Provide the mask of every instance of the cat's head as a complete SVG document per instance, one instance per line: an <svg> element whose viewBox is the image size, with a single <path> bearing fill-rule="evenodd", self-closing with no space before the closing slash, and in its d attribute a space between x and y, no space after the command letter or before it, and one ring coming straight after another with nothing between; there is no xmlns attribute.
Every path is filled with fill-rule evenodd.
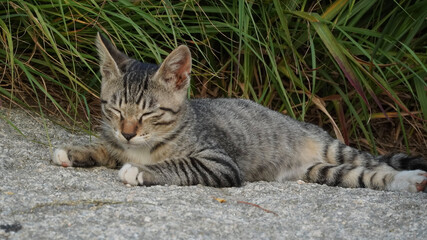
<svg viewBox="0 0 427 240"><path fill-rule="evenodd" d="M163 136L167 135L176 125L182 114L190 79L191 65L191 54L187 46L181 45L169 54L160 66L152 64L143 63L129 57L120 51L102 35L98 34L96 42L100 60L100 69L102 77L101 93L102 111L104 119L103 133L110 140L124 147L147 145L156 141L161 141Z"/></svg>

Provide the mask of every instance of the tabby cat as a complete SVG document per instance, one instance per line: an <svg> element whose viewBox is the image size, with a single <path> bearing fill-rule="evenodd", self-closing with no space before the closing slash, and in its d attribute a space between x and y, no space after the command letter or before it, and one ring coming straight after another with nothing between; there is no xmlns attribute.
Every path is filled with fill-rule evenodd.
<svg viewBox="0 0 427 240"><path fill-rule="evenodd" d="M333 138L320 128L311 124L297 121L280 113L268 109L251 101L239 99L187 99L192 60L190 50L185 46L180 46L170 53L160 66L143 63L130 58L121 52L103 36L98 33L96 42L100 58L100 68L102 76L101 103L103 116L102 139L98 144L86 146L67 146L54 150L53 163L67 167L81 167L106 166L112 168L121 166L119 177L123 182L132 185L194 185L199 184L216 187L236 187L247 181L282 181L302 179L307 182L354 188L368 188L382 190L419 192L427 190L427 161L419 157L412 157L401 153L375 157L370 154L350 147Z"/></svg>

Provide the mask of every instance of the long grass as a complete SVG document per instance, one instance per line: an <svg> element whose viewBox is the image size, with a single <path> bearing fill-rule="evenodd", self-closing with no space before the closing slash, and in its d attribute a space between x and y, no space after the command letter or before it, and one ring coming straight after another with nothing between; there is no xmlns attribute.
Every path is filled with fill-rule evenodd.
<svg viewBox="0 0 427 240"><path fill-rule="evenodd" d="M100 82L94 38L98 31L105 33L127 54L142 61L160 63L167 53L180 44L185 44L191 48L194 57L193 76L189 97L231 97L248 98L298 119L321 125L346 143L374 152L395 149L417 152L426 156L427 95L426 45L427 41L426 28L427 8L424 1L387 0L285 1L274 0L256 1L195 0L179 1L107 1L101 0L65 1L61 0L17 1L0 0L0 74L0 102L3 107L15 104L27 108L33 109L67 127L90 131L99 119L99 90Z"/></svg>

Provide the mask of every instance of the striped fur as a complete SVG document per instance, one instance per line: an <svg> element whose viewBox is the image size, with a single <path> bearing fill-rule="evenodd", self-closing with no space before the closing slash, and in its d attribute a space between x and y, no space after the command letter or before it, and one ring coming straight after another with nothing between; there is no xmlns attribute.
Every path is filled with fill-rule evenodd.
<svg viewBox="0 0 427 240"><path fill-rule="evenodd" d="M114 167L124 165L118 174L122 181L135 185L161 185L165 184L188 185L200 184L217 187L239 186L246 181L282 181L302 179L309 182L344 187L404 191L422 191L426 189L427 181L427 161L419 157L413 157L403 154L393 154L375 157L370 154L350 147L329 136L325 131L311 124L300 122L250 101L238 99L209 99L187 100L187 92L191 67L191 54L187 47L181 46L172 52L160 66L142 63L127 57L100 35L97 42L101 60L101 72L103 79L101 93L101 106L103 114L102 140L97 146L70 146L58 149L53 157L55 164L67 166L89 167L99 165Z"/></svg>

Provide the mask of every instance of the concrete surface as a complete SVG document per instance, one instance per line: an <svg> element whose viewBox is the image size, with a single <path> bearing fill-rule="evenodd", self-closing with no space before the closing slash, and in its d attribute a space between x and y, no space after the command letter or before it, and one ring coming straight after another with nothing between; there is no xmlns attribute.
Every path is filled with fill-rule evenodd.
<svg viewBox="0 0 427 240"><path fill-rule="evenodd" d="M247 184L240 188L230 188L218 189L200 186L185 187L171 186L137 187L128 187L118 181L117 170L107 169L102 167L89 169L59 167L50 164L51 145L56 147L66 143L90 142L88 136L71 134L60 127L36 117L31 116L21 110L12 110L0 109L0 239L427 239L427 193L415 194L377 191L366 189L347 189L311 184L300 184L296 182L278 183L257 182ZM11 126L6 119L10 120L24 134L22 135Z"/></svg>

